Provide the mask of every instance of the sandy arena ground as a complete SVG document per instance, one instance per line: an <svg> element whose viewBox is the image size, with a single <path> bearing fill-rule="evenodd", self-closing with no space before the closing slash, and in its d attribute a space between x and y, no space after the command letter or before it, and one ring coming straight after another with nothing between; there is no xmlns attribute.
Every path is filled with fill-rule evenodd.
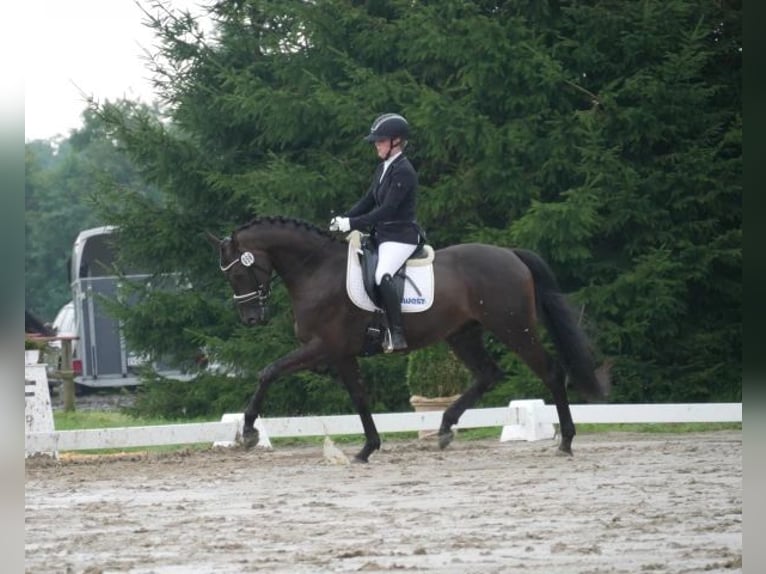
<svg viewBox="0 0 766 574"><path fill-rule="evenodd" d="M61 460L31 459L26 463L26 573L222 573L427 572L450 573L729 573L742 571L742 432L726 431L694 434L650 434L618 433L577 435L572 458L557 456L553 441L534 443L461 440L460 435L448 449L441 452L433 441L387 441L368 465L333 465L323 460L322 446L284 447L271 451L217 450L171 454L91 458L62 456ZM338 445L350 456L362 444Z"/></svg>

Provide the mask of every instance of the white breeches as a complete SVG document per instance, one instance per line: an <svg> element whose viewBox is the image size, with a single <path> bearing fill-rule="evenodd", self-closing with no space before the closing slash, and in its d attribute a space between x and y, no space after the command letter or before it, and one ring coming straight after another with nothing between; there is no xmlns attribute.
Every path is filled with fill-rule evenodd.
<svg viewBox="0 0 766 574"><path fill-rule="evenodd" d="M380 285L383 276L387 274L393 276L406 260L413 254L418 245L387 241L380 244L378 248L378 255L379 257L375 275L375 281L377 285Z"/></svg>

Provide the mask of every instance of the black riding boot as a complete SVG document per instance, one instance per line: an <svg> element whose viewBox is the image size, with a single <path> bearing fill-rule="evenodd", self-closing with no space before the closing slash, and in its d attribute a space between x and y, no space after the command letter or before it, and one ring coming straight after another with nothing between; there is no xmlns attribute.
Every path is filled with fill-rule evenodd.
<svg viewBox="0 0 766 574"><path fill-rule="evenodd" d="M387 274L382 277L380 288L380 292L383 305L385 310L389 328L389 336L384 344L384 351L387 353L394 351L406 349L407 345L403 331L401 319L401 302L398 296L391 276Z"/></svg>

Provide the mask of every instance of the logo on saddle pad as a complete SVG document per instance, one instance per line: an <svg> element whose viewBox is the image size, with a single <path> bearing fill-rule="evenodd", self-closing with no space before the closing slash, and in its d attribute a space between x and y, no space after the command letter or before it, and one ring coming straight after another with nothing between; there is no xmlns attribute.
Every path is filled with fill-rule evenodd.
<svg viewBox="0 0 766 574"><path fill-rule="evenodd" d="M432 306L434 295L434 280L433 267L434 251L429 245L424 246L425 257L408 260L405 270L406 275L402 298L402 313L414 313L428 310ZM365 288L362 265L359 258L362 252L362 233L355 229L347 235L348 247L346 288L350 299L357 307L369 311L376 311L381 310L370 297Z"/></svg>

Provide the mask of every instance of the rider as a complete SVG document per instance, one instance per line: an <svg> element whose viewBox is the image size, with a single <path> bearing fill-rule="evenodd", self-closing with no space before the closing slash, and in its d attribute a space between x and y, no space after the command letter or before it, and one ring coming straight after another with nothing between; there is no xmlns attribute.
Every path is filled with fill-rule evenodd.
<svg viewBox="0 0 766 574"><path fill-rule="evenodd" d="M392 277L417 248L423 237L422 230L416 222L416 192L418 184L418 176L410 161L403 155L409 133L409 124L403 116L393 113L386 113L375 119L365 140L374 143L378 157L383 161L376 167L369 190L355 205L342 216L333 218L330 224L330 230L346 232L355 229L371 229L378 246L378 261L374 280L379 288L389 327L388 337L385 343L385 352L407 349L401 322L401 301L397 296Z"/></svg>

